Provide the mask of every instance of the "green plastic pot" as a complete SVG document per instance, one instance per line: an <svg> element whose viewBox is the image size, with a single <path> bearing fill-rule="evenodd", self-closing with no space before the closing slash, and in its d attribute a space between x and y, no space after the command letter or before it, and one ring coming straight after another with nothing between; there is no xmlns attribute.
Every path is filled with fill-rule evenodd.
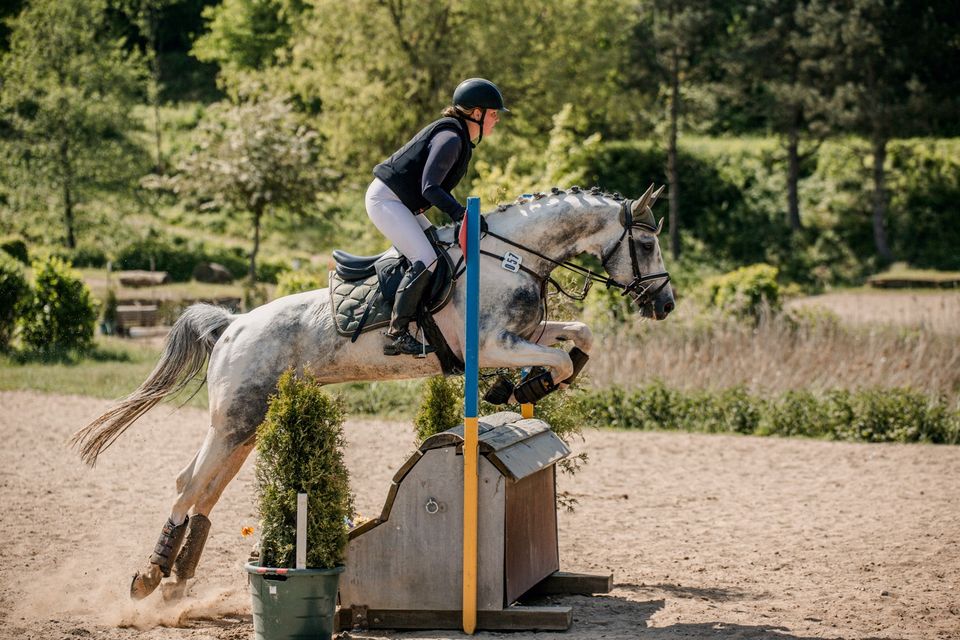
<svg viewBox="0 0 960 640"><path fill-rule="evenodd" d="M343 566L327 569L293 569L261 567L255 563L249 563L245 565L253 601L253 614L255 637L259 640L330 640L333 635L339 577L344 570Z"/></svg>

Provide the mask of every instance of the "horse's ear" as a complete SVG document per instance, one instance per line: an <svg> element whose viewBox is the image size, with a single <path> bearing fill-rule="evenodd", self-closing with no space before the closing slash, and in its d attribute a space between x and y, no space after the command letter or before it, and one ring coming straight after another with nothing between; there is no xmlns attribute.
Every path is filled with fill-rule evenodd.
<svg viewBox="0 0 960 640"><path fill-rule="evenodd" d="M662 193L666 186L667 185L660 185L662 186L651 195L651 199L648 205L651 209L656 202L658 198Z"/></svg>
<svg viewBox="0 0 960 640"><path fill-rule="evenodd" d="M650 205L649 201L653 193L654 186L652 183L643 195L639 200L635 201L633 206L632 211L634 217L642 216L645 210Z"/></svg>
<svg viewBox="0 0 960 640"><path fill-rule="evenodd" d="M666 218L661 218L658 223L657 226L656 230L655 235L659 236L662 230L664 223L664 219ZM652 210L651 212L651 217L652 215Z"/></svg>
<svg viewBox="0 0 960 640"><path fill-rule="evenodd" d="M621 206L619 214L619 220L622 227L626 228L632 224L633 220L632 212L631 211L631 207Z"/></svg>

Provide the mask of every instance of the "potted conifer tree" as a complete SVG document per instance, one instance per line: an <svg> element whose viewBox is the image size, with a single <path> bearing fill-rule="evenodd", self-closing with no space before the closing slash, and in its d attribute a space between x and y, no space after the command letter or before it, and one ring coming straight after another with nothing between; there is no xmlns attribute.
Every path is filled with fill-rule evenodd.
<svg viewBox="0 0 960 640"><path fill-rule="evenodd" d="M256 474L261 530L259 557L246 565L253 599L255 637L267 640L294 638L332 638L339 576L347 544L348 522L353 513L347 470L343 460L344 440L342 430L343 412L340 403L324 392L318 382L308 377L298 378L289 370L281 376L264 422L258 429ZM306 494L306 568L295 568L298 494Z"/></svg>

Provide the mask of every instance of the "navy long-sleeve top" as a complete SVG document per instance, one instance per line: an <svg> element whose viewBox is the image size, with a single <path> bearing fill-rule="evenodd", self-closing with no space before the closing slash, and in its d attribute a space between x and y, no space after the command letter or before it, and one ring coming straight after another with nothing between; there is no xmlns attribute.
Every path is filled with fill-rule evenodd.
<svg viewBox="0 0 960 640"><path fill-rule="evenodd" d="M441 184L459 157L462 145L459 134L450 130L440 130L433 135L428 145L429 151L422 175L421 190L424 197L433 205L445 213L454 221L462 219L465 209Z"/></svg>

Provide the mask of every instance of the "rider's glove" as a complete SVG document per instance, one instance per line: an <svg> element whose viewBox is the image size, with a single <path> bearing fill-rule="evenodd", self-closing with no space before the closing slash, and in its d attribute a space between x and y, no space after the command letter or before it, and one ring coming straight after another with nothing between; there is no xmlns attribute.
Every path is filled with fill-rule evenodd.
<svg viewBox="0 0 960 640"><path fill-rule="evenodd" d="M488 232L488 226L485 218L481 213L480 218L480 227L481 237ZM462 216L460 219L455 222L454 229L454 237L459 239L463 218Z"/></svg>

